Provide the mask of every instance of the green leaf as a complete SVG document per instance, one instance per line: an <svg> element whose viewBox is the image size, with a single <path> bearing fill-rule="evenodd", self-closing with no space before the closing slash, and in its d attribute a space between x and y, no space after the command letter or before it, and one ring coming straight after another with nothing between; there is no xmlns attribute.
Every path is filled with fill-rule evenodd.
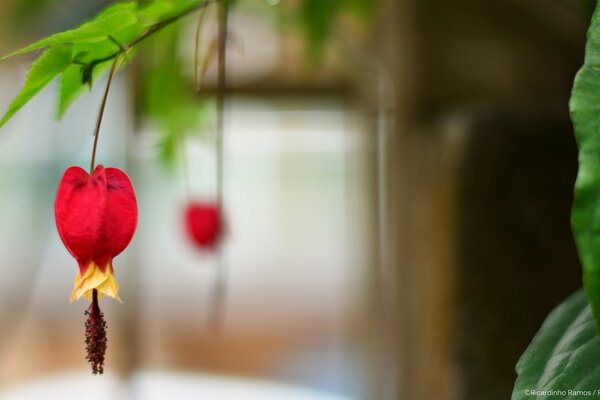
<svg viewBox="0 0 600 400"><path fill-rule="evenodd" d="M88 65L80 66L82 65L72 64L66 69L62 75L59 88L59 99L57 109L57 118L60 119L69 107L87 88L91 87L92 82L96 80L111 67L113 60L99 64L92 68Z"/></svg>
<svg viewBox="0 0 600 400"><path fill-rule="evenodd" d="M82 85L82 66L73 64L72 63L64 72L61 79L59 89L59 99L57 111L57 117L60 119L69 106L84 89L84 85Z"/></svg>
<svg viewBox="0 0 600 400"><path fill-rule="evenodd" d="M138 17L142 24L146 27L168 19L180 14L185 11L191 9L201 3L199 0L155 0L138 12Z"/></svg>
<svg viewBox="0 0 600 400"><path fill-rule="evenodd" d="M66 69L62 75L59 90L59 98L56 115L58 120L61 118L73 102L87 89L91 89L93 82L97 81L102 75L109 71L114 62L114 58L98 64L92 63L82 65L78 64L73 64ZM123 68L135 57L136 50L132 48L126 58L120 61L119 69Z"/></svg>
<svg viewBox="0 0 600 400"><path fill-rule="evenodd" d="M348 0L350 4L349 5L353 12L362 19L368 22L371 22L375 16L376 6L377 8L378 3L374 1L370 0Z"/></svg>
<svg viewBox="0 0 600 400"><path fill-rule="evenodd" d="M344 0L330 0L326 1L318 0L303 0L301 11L301 19L304 32L308 47L308 51L311 61L315 62L322 52L331 31L333 25L338 14L343 7L347 5Z"/></svg>
<svg viewBox="0 0 600 400"><path fill-rule="evenodd" d="M193 83L185 79L182 75L178 46L182 26L176 24L167 27L156 36L147 49L149 54L142 70L142 104L144 112L163 133L157 144L159 159L164 167L171 170L175 167L179 150L178 142L186 136L199 131L210 115L207 102L198 101L197 96L193 89Z"/></svg>
<svg viewBox="0 0 600 400"><path fill-rule="evenodd" d="M591 305L597 328L600 333L600 145L600 13L596 7L588 33L584 65L576 75L570 101L571 116L579 149L579 170L575 186L573 207L571 217L573 231L584 273L584 287Z"/></svg>
<svg viewBox="0 0 600 400"><path fill-rule="evenodd" d="M52 35L22 49L3 57L3 59L35 50L61 44L94 43L105 41L109 35L114 36L134 26L138 25L136 32L141 31L136 14L137 4L133 2L131 3L119 3L106 9L90 21L83 24L77 28Z"/></svg>
<svg viewBox="0 0 600 400"><path fill-rule="evenodd" d="M178 154L179 137L177 134L170 131L164 131L157 143L158 155L160 162L162 166L169 170L173 170L175 166Z"/></svg>
<svg viewBox="0 0 600 400"><path fill-rule="evenodd" d="M559 399L572 400L590 397L596 397L600 395L598 384L600 380L600 338L597 336L591 311L586 300L584 293L580 290L569 297L550 314L518 362L516 369L518 375L512 395L512 400ZM551 394L531 391L558 391Z"/></svg>
<svg viewBox="0 0 600 400"><path fill-rule="evenodd" d="M9 106L3 117L0 121L0 128L21 108L35 95L49 83L59 74L69 67L72 59L72 46L66 45L62 45L53 47L45 52L34 62L29 70L25 81L19 93Z"/></svg>

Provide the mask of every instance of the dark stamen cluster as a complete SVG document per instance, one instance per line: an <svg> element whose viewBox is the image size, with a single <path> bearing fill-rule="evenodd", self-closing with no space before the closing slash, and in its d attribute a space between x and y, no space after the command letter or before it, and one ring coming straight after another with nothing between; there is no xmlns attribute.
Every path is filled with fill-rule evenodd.
<svg viewBox="0 0 600 400"><path fill-rule="evenodd" d="M85 315L88 316L87 320L85 324L86 330L85 340L87 352L87 356L86 358L91 365L93 374L102 374L104 369L105 352L107 347L106 324L103 313L101 311L98 304L97 292L94 288L93 293L93 301L89 308L86 310Z"/></svg>

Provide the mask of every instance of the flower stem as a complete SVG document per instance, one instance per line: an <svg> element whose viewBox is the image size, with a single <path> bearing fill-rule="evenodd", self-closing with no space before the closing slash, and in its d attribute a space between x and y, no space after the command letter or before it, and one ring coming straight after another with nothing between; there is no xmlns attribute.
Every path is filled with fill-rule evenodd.
<svg viewBox="0 0 600 400"><path fill-rule="evenodd" d="M121 62L121 55L126 56L132 48L147 38L167 26L192 13L197 10L204 8L216 0L209 0L200 2L176 15L160 22L150 27L141 35L126 45L122 45L111 37L108 37L120 48L117 51L103 58L95 60L91 63L92 70L97 65L113 59L115 60L112 67L103 97L98 116L94 136L94 141L90 166L90 174L92 174L95 166L95 159L99 134L101 124L110 86Z"/></svg>
<svg viewBox="0 0 600 400"><path fill-rule="evenodd" d="M196 24L195 39L194 62L194 89L197 93L200 89L199 62L200 50L200 46L201 32L203 23L207 8L205 7L199 12L198 19Z"/></svg>
<svg viewBox="0 0 600 400"><path fill-rule="evenodd" d="M224 100L226 80L226 51L228 27L228 18L229 4L227 0L221 0L219 5L218 24L218 68L217 91L216 106L217 110L216 129L216 162L217 204L222 219L223 213L223 170L224 116ZM219 332L222 328L225 311L225 303L227 292L227 271L224 261L222 246L217 246L218 266L212 301L211 324L213 331Z"/></svg>
<svg viewBox="0 0 600 400"><path fill-rule="evenodd" d="M98 115L94 133L94 140L91 159L90 166L90 175L92 174L95 166L95 161L98 141L100 130L101 125L106 104L111 84L120 64L120 58L116 58L114 62L110 73L108 79L106 87L103 96Z"/></svg>
<svg viewBox="0 0 600 400"><path fill-rule="evenodd" d="M217 85L216 108L217 115L216 122L216 153L217 158L216 162L217 178L217 200L219 209L222 209L223 187L223 159L224 113L224 100L226 80L226 50L228 27L228 1L221 1L220 4L218 18L218 72Z"/></svg>

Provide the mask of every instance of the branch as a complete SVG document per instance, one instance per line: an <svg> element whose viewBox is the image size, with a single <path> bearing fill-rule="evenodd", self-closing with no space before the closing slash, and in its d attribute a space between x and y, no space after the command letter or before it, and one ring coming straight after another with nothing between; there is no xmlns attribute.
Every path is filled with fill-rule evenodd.
<svg viewBox="0 0 600 400"><path fill-rule="evenodd" d="M184 11L179 14L153 25L140 36L135 39L128 44L120 47L120 49L109 55L100 59L94 60L90 64L93 68L97 65L111 60L122 54L127 52L144 40L165 27L179 20L196 11L206 7L217 0L206 0L195 5Z"/></svg>

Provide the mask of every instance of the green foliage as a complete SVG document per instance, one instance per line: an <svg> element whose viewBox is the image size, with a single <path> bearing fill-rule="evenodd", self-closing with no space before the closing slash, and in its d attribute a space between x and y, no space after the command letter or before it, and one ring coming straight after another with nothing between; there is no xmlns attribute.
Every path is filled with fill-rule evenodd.
<svg viewBox="0 0 600 400"><path fill-rule="evenodd" d="M527 400L556 398L565 399L578 399L600 395L598 385L600 378L600 339L596 333L594 320L583 291L578 291L567 299L550 314L529 346L520 359L516 367L518 375L512 395L512 400ZM531 391L565 391L557 395L548 395ZM580 393L568 392L573 391L589 391L589 395Z"/></svg>
<svg viewBox="0 0 600 400"><path fill-rule="evenodd" d="M144 66L142 79L144 83L142 96L143 102L143 110L161 129L162 135L157 144L161 163L168 168L174 168L179 149L179 143L185 135L199 131L200 126L208 119L207 103L198 101L193 89L193 84L185 79L181 72L181 67L177 51L181 27L177 25L171 25L158 35L148 48L149 58Z"/></svg>
<svg viewBox="0 0 600 400"><path fill-rule="evenodd" d="M570 107L571 115L579 148L579 170L575 187L574 200L572 212L572 226L584 272L584 287L592 309L598 331L600 331L600 149L599 145L600 141L600 13L597 8L594 13L588 33L584 65L576 75L570 101Z"/></svg>
<svg viewBox="0 0 600 400"><path fill-rule="evenodd" d="M588 32L584 65L576 75L569 106L579 149L579 168L575 189L572 213L572 226L584 272L584 291L577 292L551 313L519 361L516 368L518 376L512 396L513 400L558 398L565 399L576 399L600 396L597 383L600 379L600 335L600 239L600 8L596 7Z"/></svg>
<svg viewBox="0 0 600 400"><path fill-rule="evenodd" d="M129 35L136 36L141 32L142 27L139 23L136 14L137 4L132 2L130 3L119 3L107 8L92 20L83 24L77 28L52 35L22 49L12 53L3 58L6 58L43 48L63 44L68 44L89 43L100 44L110 42L108 38L110 36L117 38L126 39L120 35L123 31L128 31ZM88 49L93 51L94 47L88 46ZM110 46L115 50L115 43ZM129 28L135 27L134 31Z"/></svg>
<svg viewBox="0 0 600 400"><path fill-rule="evenodd" d="M301 12L303 27L308 46L310 59L314 60L320 55L328 37L336 16L337 16L339 11L344 5L343 1L335 0L330 1L310 0L303 0Z"/></svg>
<svg viewBox="0 0 600 400"><path fill-rule="evenodd" d="M377 1L367 0L348 0L350 3L351 11L360 18L367 21L371 21L375 15L376 5Z"/></svg>
<svg viewBox="0 0 600 400"><path fill-rule="evenodd" d="M42 54L32 65L28 73L24 84L20 92L9 106L6 112L0 121L0 128L21 108L42 89L59 74L70 66L72 59L72 46L63 44L51 48Z"/></svg>
<svg viewBox="0 0 600 400"><path fill-rule="evenodd" d="M100 75L109 70L112 63L111 61L107 61L96 66L93 69L88 67L75 64L71 64L63 73L60 81L59 92L59 98L57 110L57 117L61 119L68 108L76 99L80 95L84 92L85 88L91 86L93 81L99 77Z"/></svg>
<svg viewBox="0 0 600 400"><path fill-rule="evenodd" d="M33 63L23 87L0 121L0 128L25 104L37 93L57 76L62 74L60 86L57 116L61 118L72 102L104 72L108 69L116 57L126 55L125 63L130 62L134 55L133 46L166 25L207 3L208 0L155 0L148 5L140 8L136 2L117 3L106 8L95 17L76 28L49 36L10 54L6 58L41 49L47 49L39 59Z"/></svg>
<svg viewBox="0 0 600 400"><path fill-rule="evenodd" d="M369 19L373 17L376 2L371 0L330 0L326 1L318 0L303 0L301 4L301 10L300 15L302 28L304 32L309 57L312 62L315 62L321 54L334 26L337 17L344 12L353 13L363 19Z"/></svg>
<svg viewBox="0 0 600 400"><path fill-rule="evenodd" d="M168 20L177 16L195 7L199 4L198 0L164 0L160 1L155 1L142 9L140 11L137 16L144 27L148 27L153 25L160 21Z"/></svg>

